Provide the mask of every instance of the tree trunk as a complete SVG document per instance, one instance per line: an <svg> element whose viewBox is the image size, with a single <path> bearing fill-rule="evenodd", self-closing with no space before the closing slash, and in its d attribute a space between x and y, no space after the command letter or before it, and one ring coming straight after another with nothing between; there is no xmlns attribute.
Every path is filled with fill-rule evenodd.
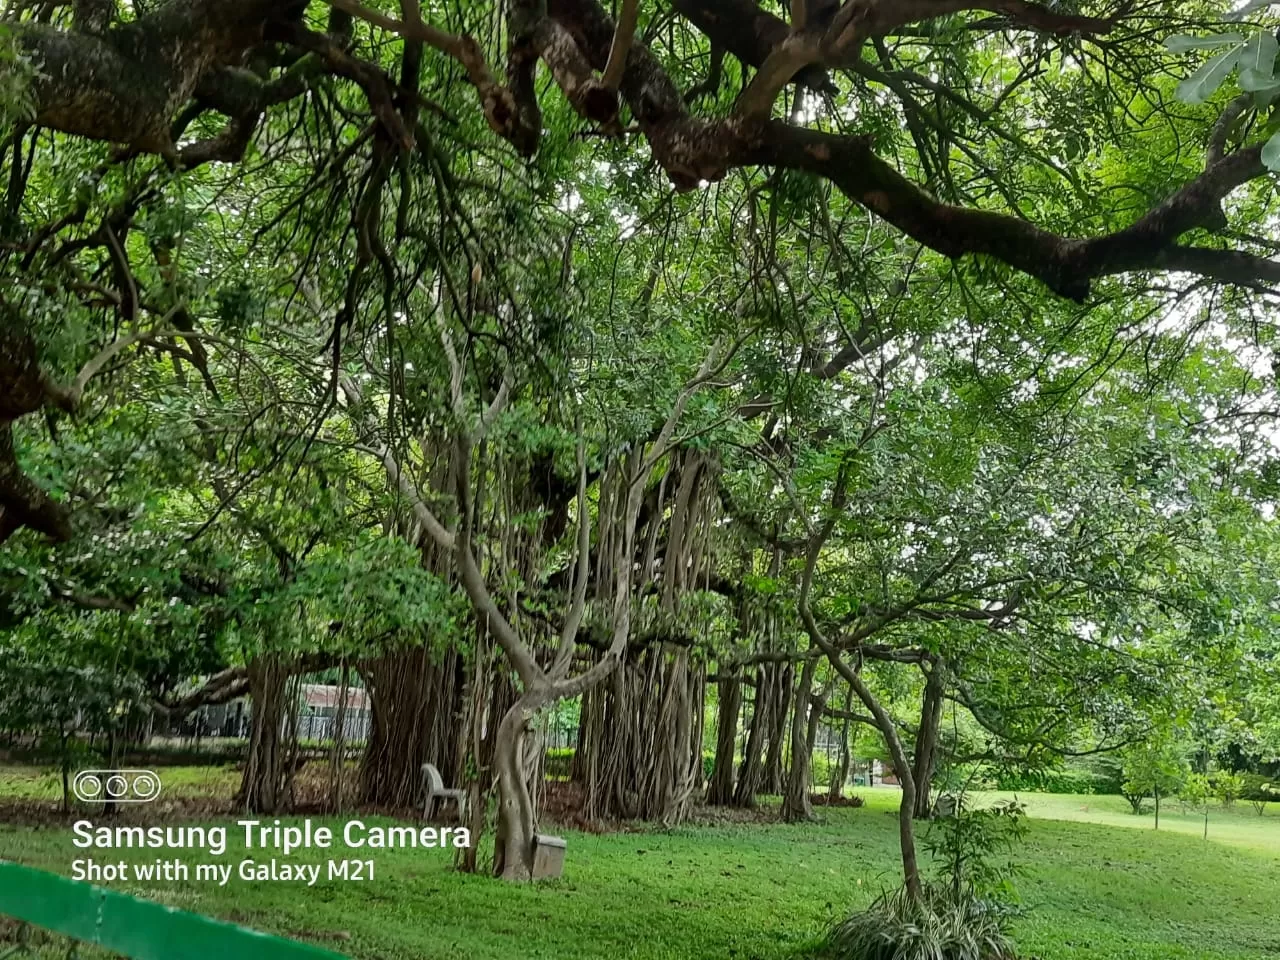
<svg viewBox="0 0 1280 960"><path fill-rule="evenodd" d="M70 756L69 739L70 735L66 723L60 723L59 733L62 789L62 813L67 816L70 812Z"/></svg>
<svg viewBox="0 0 1280 960"><path fill-rule="evenodd" d="M702 668L690 669L688 650L662 642L627 657L604 685L593 690L589 698L589 716L584 719L578 753L585 791L584 815L590 820L656 820L671 826L683 820L689 811L701 770L701 715L694 707L701 703Z"/></svg>
<svg viewBox="0 0 1280 960"><path fill-rule="evenodd" d="M914 804L913 815L916 819L929 819L932 814L931 793L933 776L936 769L939 737L942 720L946 679L945 668L941 660L935 660L927 673L921 713L921 718L915 741L913 775L917 792Z"/></svg>
<svg viewBox="0 0 1280 960"><path fill-rule="evenodd" d="M461 658L451 651L438 662L424 644L369 661L360 666L372 710L372 723L360 771L360 794L365 803L399 809L413 808L419 800L422 764L429 762L438 767L448 786L456 786L460 774L462 735L458 718L461 712Z"/></svg>
<svg viewBox="0 0 1280 960"><path fill-rule="evenodd" d="M570 767L570 780L575 783L584 783L588 780L587 763L587 751L585 747L594 735L592 720L598 712L595 708L602 693L601 688L597 687L582 694L577 738Z"/></svg>
<svg viewBox="0 0 1280 960"><path fill-rule="evenodd" d="M847 691L844 706L844 711L846 718L843 722L839 753L835 767L830 772L828 788L828 802L833 803L843 797L843 790L849 775L851 759L851 751L849 739L851 730L851 723L847 716L851 711L853 694L851 689Z"/></svg>
<svg viewBox="0 0 1280 960"><path fill-rule="evenodd" d="M923 894L914 836L914 817L916 790L912 769L893 720L859 675L828 649L828 656L853 687L859 698L872 715L889 751L902 791L898 814L900 850L904 874L904 885L911 899L918 902L922 899Z"/></svg>
<svg viewBox="0 0 1280 960"><path fill-rule="evenodd" d="M764 763L764 749L771 717L771 673L766 665L758 669L748 738L732 801L733 806L741 808L753 808L765 770Z"/></svg>
<svg viewBox="0 0 1280 960"><path fill-rule="evenodd" d="M813 819L809 788L812 747L816 738L817 720L821 712L817 699L811 690L817 662L812 656L805 662L794 697L794 706L791 723L791 764L782 807L782 818L789 823Z"/></svg>
<svg viewBox="0 0 1280 960"><path fill-rule="evenodd" d="M734 797L734 767L738 724L742 695L742 683L736 669L731 675L721 677L718 684L717 740L713 774L707 795L707 803L713 805L732 805Z"/></svg>
<svg viewBox="0 0 1280 960"><path fill-rule="evenodd" d="M498 782L498 814L494 863L494 875L513 882L523 882L532 879L534 840L536 827L533 802L527 781L523 751L527 721L534 703L527 695L521 697L504 715L497 733L494 758Z"/></svg>
<svg viewBox="0 0 1280 960"><path fill-rule="evenodd" d="M458 736L466 736L465 744L460 744L468 782L466 787L471 845L460 852L457 862L462 872L475 873L480 869L479 853L486 825L486 814L495 779L496 740L504 717L518 699L519 695L501 658L497 656L482 623L477 623L474 652L468 669L458 671L465 684L461 696L463 707Z"/></svg>
<svg viewBox="0 0 1280 960"><path fill-rule="evenodd" d="M346 723L350 684L350 667L344 657L342 661L330 756L330 765L327 803L327 812L338 813L342 810L346 767Z"/></svg>
<svg viewBox="0 0 1280 960"><path fill-rule="evenodd" d="M792 701L794 670L790 664L775 665L773 680L773 688L770 700L770 711L768 733L768 746L765 768L764 792L770 795L782 795L785 783L784 770L784 747L787 737L787 723Z"/></svg>
<svg viewBox="0 0 1280 960"><path fill-rule="evenodd" d="M286 687L290 672L279 656L264 656L253 659L248 665L248 676L252 710L251 740L238 799L239 805L248 813L275 814L281 810L285 795L287 775L284 729L286 706Z"/></svg>

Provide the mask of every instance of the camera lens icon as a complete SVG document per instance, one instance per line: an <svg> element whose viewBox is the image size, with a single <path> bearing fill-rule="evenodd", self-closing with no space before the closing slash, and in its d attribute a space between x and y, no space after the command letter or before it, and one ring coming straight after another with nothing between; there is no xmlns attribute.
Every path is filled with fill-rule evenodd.
<svg viewBox="0 0 1280 960"><path fill-rule="evenodd" d="M161 784L157 775L149 771L140 771L132 779L132 793L137 802L150 802L159 796L161 789Z"/></svg>
<svg viewBox="0 0 1280 960"><path fill-rule="evenodd" d="M84 771L77 775L73 784L73 791L78 799L87 802L98 800L103 792L103 781L91 771Z"/></svg>
<svg viewBox="0 0 1280 960"><path fill-rule="evenodd" d="M155 772L146 770L86 770L78 773L73 782L72 788L76 797L83 802L90 803L112 802L117 803L144 803L154 801L160 794L162 785L159 777Z"/></svg>

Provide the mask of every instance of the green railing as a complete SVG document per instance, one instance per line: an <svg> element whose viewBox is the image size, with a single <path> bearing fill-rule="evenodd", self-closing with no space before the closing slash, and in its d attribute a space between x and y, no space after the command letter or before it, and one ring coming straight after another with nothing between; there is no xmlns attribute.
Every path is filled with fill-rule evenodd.
<svg viewBox="0 0 1280 960"><path fill-rule="evenodd" d="M0 915L138 960L216 960L221 957L236 960L346 960L340 954L189 913L99 887L0 860ZM0 943L0 959L25 948L21 938L16 948Z"/></svg>

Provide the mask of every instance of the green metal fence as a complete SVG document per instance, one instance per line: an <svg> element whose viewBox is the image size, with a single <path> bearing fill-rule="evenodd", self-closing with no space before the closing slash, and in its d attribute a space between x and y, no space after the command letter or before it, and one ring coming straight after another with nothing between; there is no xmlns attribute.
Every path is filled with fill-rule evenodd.
<svg viewBox="0 0 1280 960"><path fill-rule="evenodd" d="M237 960L346 960L342 955L309 945L279 938L63 877L6 862L0 861L0 915L138 960L217 960L222 957ZM24 949L22 940L14 949L0 943L0 958Z"/></svg>

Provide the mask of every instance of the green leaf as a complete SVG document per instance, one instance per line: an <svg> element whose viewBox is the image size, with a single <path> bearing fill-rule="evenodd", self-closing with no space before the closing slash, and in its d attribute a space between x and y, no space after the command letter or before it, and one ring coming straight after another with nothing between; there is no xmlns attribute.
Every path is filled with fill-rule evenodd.
<svg viewBox="0 0 1280 960"><path fill-rule="evenodd" d="M1214 57L1201 66L1193 75L1180 83L1176 92L1178 99L1191 103L1202 103L1215 93L1237 65L1244 47L1238 45Z"/></svg>
<svg viewBox="0 0 1280 960"><path fill-rule="evenodd" d="M1280 77L1264 77L1250 70L1241 72L1240 79L1241 90L1263 95L1272 94L1280 90Z"/></svg>
<svg viewBox="0 0 1280 960"><path fill-rule="evenodd" d="M1243 90L1251 92L1265 91L1280 86L1280 81L1274 74L1276 57L1280 50L1280 44L1273 33L1263 31L1256 34L1249 42L1241 56L1240 63L1240 85Z"/></svg>
<svg viewBox="0 0 1280 960"><path fill-rule="evenodd" d="M1270 170L1274 172L1280 173L1280 132L1276 132L1265 145L1261 154L1261 159L1264 165Z"/></svg>
<svg viewBox="0 0 1280 960"><path fill-rule="evenodd" d="M1181 53L1199 50L1211 50L1238 46L1245 43L1246 37L1240 34L1224 34L1222 35L1197 37L1189 35L1177 35L1169 37L1164 44L1167 50L1174 53Z"/></svg>

